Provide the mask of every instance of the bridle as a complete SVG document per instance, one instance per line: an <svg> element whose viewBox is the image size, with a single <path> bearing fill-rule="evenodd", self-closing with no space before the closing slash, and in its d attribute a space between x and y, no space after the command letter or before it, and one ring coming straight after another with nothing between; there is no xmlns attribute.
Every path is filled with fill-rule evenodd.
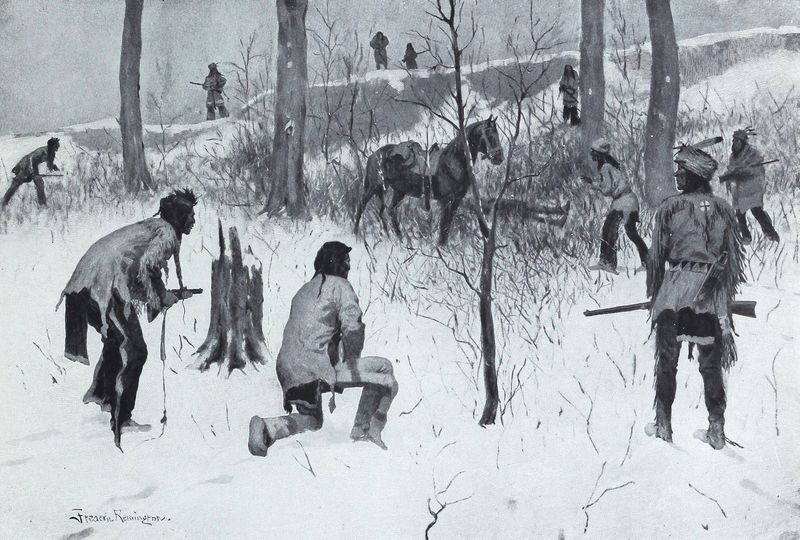
<svg viewBox="0 0 800 540"><path fill-rule="evenodd" d="M491 120L486 120L480 124L480 140L484 149L482 152L484 156L493 161L499 157L501 161L503 157L503 149L499 142L499 138L496 138L497 144L493 144L492 138L487 133Z"/></svg>

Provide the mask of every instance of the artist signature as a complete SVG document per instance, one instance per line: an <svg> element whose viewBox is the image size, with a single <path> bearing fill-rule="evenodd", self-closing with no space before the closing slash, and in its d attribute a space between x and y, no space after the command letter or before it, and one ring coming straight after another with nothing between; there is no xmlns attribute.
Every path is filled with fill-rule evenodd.
<svg viewBox="0 0 800 540"><path fill-rule="evenodd" d="M171 518L163 515L117 509L113 509L111 513L105 512L93 512L87 511L81 508L73 508L68 519L73 520L81 524L88 523L133 523L137 522L142 525L146 525L151 526L160 522L171 521Z"/></svg>

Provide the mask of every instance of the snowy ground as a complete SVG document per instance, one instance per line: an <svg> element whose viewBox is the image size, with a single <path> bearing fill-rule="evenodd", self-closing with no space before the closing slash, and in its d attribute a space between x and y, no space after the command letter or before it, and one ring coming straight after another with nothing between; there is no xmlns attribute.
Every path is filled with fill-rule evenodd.
<svg viewBox="0 0 800 540"><path fill-rule="evenodd" d="M793 211L775 220L784 242L779 246L752 245L749 281L739 298L758 301L758 319L737 319L740 360L728 375L727 435L740 445L717 452L696 438L707 425L700 375L685 350L679 368L673 445L646 437L643 427L651 421L653 348L645 311L587 320L583 309L644 300L644 275L587 276L581 268L567 267L562 295L576 294L578 301L551 326L553 301L529 306L545 323L519 324L537 338L535 347L514 334L501 352L506 363L527 364L522 389L497 425L482 429L476 423L484 399L463 365L469 361L448 327L452 314L434 300L450 297L460 278L429 280L430 262L418 252L386 240L369 240L369 249L345 230L326 222L293 223L263 219L253 220L200 203L197 228L184 242L182 260L186 285L210 289L210 263L216 252L216 218L235 226L264 265L265 332L271 357L275 357L293 293L309 276L314 252L324 240L339 239L353 245L351 279L366 311L367 339L364 353L391 357L400 386L385 434L389 452L348 440L359 392L343 393L321 431L276 444L266 459L249 456L246 443L249 416L281 414L281 396L273 364L227 377L190 370L192 348L204 339L210 310L208 293L176 307L167 315L166 363L163 369L168 420L164 433L124 434L122 455L114 446L106 415L80 401L93 369L63 360L63 313L52 310L78 258L99 235L154 213L155 205L101 209L94 215L51 221L48 212L38 210L9 226L0 243L2 358L0 365L0 432L0 538L316 538L421 538L432 519L428 509L447 504L430 532L431 538L632 538L800 538L800 403L796 313L800 310L798 224ZM158 426L163 406L159 323L143 325L150 352L141 381L134 418ZM0 156L8 169L25 151L46 137L0 138ZM768 63L772 80L796 77L797 53L778 53ZM712 83L722 91L753 70L726 73ZM215 125L198 128L198 138L220 144ZM100 354L100 338L90 333L92 364ZM32 190L23 187L12 204L30 203ZM628 245L621 266L635 266ZM64 134L66 169L73 150ZM143 525L142 516L157 516L165 519ZM91 523L80 514L109 519ZM766 204L776 208L780 193ZM697 88L684 91L689 101Z"/></svg>
<svg viewBox="0 0 800 540"><path fill-rule="evenodd" d="M98 234L150 213L144 208L139 215L108 216L62 231L51 231L44 223L24 227L0 247L5 291L0 321L5 334L0 405L7 413L0 424L5 441L0 447L2 537L51 538L92 528L92 537L264 538L272 537L419 538L430 521L426 501L461 472L441 501L471 497L444 510L431 537L501 538L582 536L587 519L582 508L613 487L589 508L588 537L621 538L664 537L769 538L800 529L798 437L800 375L795 365L800 262L784 256L778 281L769 269L740 296L759 301L759 319L738 321L740 361L729 374L728 436L744 447L715 452L695 437L706 426L701 380L692 361L682 360L675 406L675 445L647 438L642 428L651 419L652 351L644 312L587 320L580 312L595 305L587 297L564 319L562 347L508 347L537 366L504 424L481 430L473 416L481 395L461 376L456 363L463 360L448 329L420 316L448 319L406 286L404 302L381 297L376 285L393 277L377 266L371 270L365 248L346 233L321 223L284 228L280 223L256 222L243 235L265 267L265 328L270 352L275 355L293 291L310 275L310 254L324 239L341 238L354 244L352 279L365 307L368 335L365 353L389 355L401 386L386 433L388 453L347 440L358 392L345 394L321 431L275 445L266 460L249 456L246 446L248 417L281 413L280 392L272 365L228 378L189 370L191 346L180 344L179 334L196 346L207 330L208 296L194 299L168 313L166 379L168 422L164 434L125 434L123 455L114 447L106 415L79 400L91 378L91 368L62 360L63 314L52 309L79 255ZM184 274L189 285L209 288L209 267L215 239L214 217L200 208L201 223L183 247ZM142 378L135 417L157 425L162 414L161 367L158 356L159 324L144 327L151 353ZM643 297L643 276L601 278L594 295L603 306ZM403 261L409 253L383 242L374 247L377 261ZM126 515L159 515L170 519L150 526L117 520L115 509ZM76 507L84 514L111 515L113 523L77 523ZM91 337L90 357L99 355L99 338ZM770 382L774 375L778 389L778 416ZM431 285L446 295L446 284ZM306 470L305 450L314 474Z"/></svg>

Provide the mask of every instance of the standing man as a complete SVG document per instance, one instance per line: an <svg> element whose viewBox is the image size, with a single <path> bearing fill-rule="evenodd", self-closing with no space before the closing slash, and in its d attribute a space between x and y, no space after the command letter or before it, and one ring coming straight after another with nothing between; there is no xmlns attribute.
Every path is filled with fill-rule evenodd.
<svg viewBox="0 0 800 540"><path fill-rule="evenodd" d="M253 455L266 456L268 449L275 441L307 431L318 431L323 425L322 393L331 392L329 407L332 413L335 407L334 392L342 392L344 388L363 387L351 437L355 441L369 441L386 450L381 434L387 420L387 412L398 390L391 362L385 358L372 356L361 357L365 328L356 294L348 280L351 248L340 242L323 243L314 260L315 275L294 296L276 364L277 373L284 395L284 408L289 415L265 418L251 417L248 448ZM340 344L343 350L342 361L339 354ZM298 412L292 413L293 406Z"/></svg>
<svg viewBox="0 0 800 540"><path fill-rule="evenodd" d="M611 153L610 144L604 139L598 139L591 146L591 159L596 165L598 175L582 178L602 194L612 199L611 205L603 226L601 234L600 257L598 263L589 267L590 270L602 270L617 274L617 246L619 226L623 222L626 234L636 247L642 264L638 271L644 270L647 261L648 247L638 233L637 226L639 219L639 203L620 167L618 160Z"/></svg>
<svg viewBox="0 0 800 540"><path fill-rule="evenodd" d="M220 118L224 118L228 116L228 112L225 106L223 94L223 89L227 81L223 75L218 71L216 62L208 65L209 73L203 83L202 88L207 90L207 98L206 102L207 112L207 120L215 120L215 108L219 110Z"/></svg>
<svg viewBox="0 0 800 540"><path fill-rule="evenodd" d="M161 273L170 258L175 257L176 271L181 281L179 252L182 236L191 232L195 222L194 207L198 200L190 190L178 190L161 200L157 217L152 217L114 231L94 243L80 260L61 296L65 303L65 358L89 365L86 345L88 324L101 334L103 343L102 355L95 369L93 382L83 398L84 403L94 402L111 413L111 426L118 448L122 430L147 430L150 426L137 424L130 418L135 405L139 379L148 354L137 313L139 307L146 307L151 319L177 302L178 296L165 288Z"/></svg>
<svg viewBox="0 0 800 540"><path fill-rule="evenodd" d="M373 37L370 43L371 48L374 49L374 56L376 64L376 69L379 70L382 65L384 69L388 69L388 54L386 49L389 43L388 39L382 32L378 31Z"/></svg>
<svg viewBox="0 0 800 540"><path fill-rule="evenodd" d="M569 121L571 126L580 125L580 119L578 113L578 105L579 83L578 74L571 65L566 64L559 85L559 91L562 95L563 105L563 118L564 122Z"/></svg>
<svg viewBox="0 0 800 540"><path fill-rule="evenodd" d="M715 450L725 446L724 419L726 400L722 370L729 368L736 360L730 307L740 284L744 282L742 245L734 211L728 203L712 194L710 181L717 168L717 162L707 153L689 146L683 146L674 157L678 167L675 177L680 194L664 199L656 213L647 279L647 293L652 301L651 316L656 332L655 403L655 421L648 433L668 442L672 442L671 409L676 391L676 372L682 341L699 348L698 367L703 378L705 399L709 423L706 440Z"/></svg>
<svg viewBox="0 0 800 540"><path fill-rule="evenodd" d="M48 171L59 171L59 169L54 163L55 156L60 146L59 138L50 138L46 146L40 147L22 158L12 169L12 172L15 176L10 186L3 197L2 205L7 206L10 200L21 185L33 181L37 195L37 201L40 206L47 206L46 196L45 192L43 179L39 172L38 168L41 163L46 163Z"/></svg>
<svg viewBox="0 0 800 540"><path fill-rule="evenodd" d="M747 222L746 213L749 209L759 223L766 238L774 242L779 242L779 237L768 214L763 210L763 201L765 190L765 169L763 163L764 159L758 150L749 143L749 135L756 135L752 128L748 128L736 130L733 135L732 150L727 170L720 178L720 182L733 181L733 204L741 231L743 242L747 245L753 240Z"/></svg>
<svg viewBox="0 0 800 540"><path fill-rule="evenodd" d="M407 45L404 56L402 60L408 70L413 70L418 69L418 65L416 60L418 55L414 48L412 43L407 43Z"/></svg>

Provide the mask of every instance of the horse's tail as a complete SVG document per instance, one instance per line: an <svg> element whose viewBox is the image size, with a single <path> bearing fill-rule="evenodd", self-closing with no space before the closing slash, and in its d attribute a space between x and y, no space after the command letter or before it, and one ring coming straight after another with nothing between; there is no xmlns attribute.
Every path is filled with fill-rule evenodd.
<svg viewBox="0 0 800 540"><path fill-rule="evenodd" d="M361 217L364 210L378 184L382 184L381 163L380 150L373 153L369 156L363 173L362 186L362 191L360 195L355 217L354 228L354 233L358 233Z"/></svg>

